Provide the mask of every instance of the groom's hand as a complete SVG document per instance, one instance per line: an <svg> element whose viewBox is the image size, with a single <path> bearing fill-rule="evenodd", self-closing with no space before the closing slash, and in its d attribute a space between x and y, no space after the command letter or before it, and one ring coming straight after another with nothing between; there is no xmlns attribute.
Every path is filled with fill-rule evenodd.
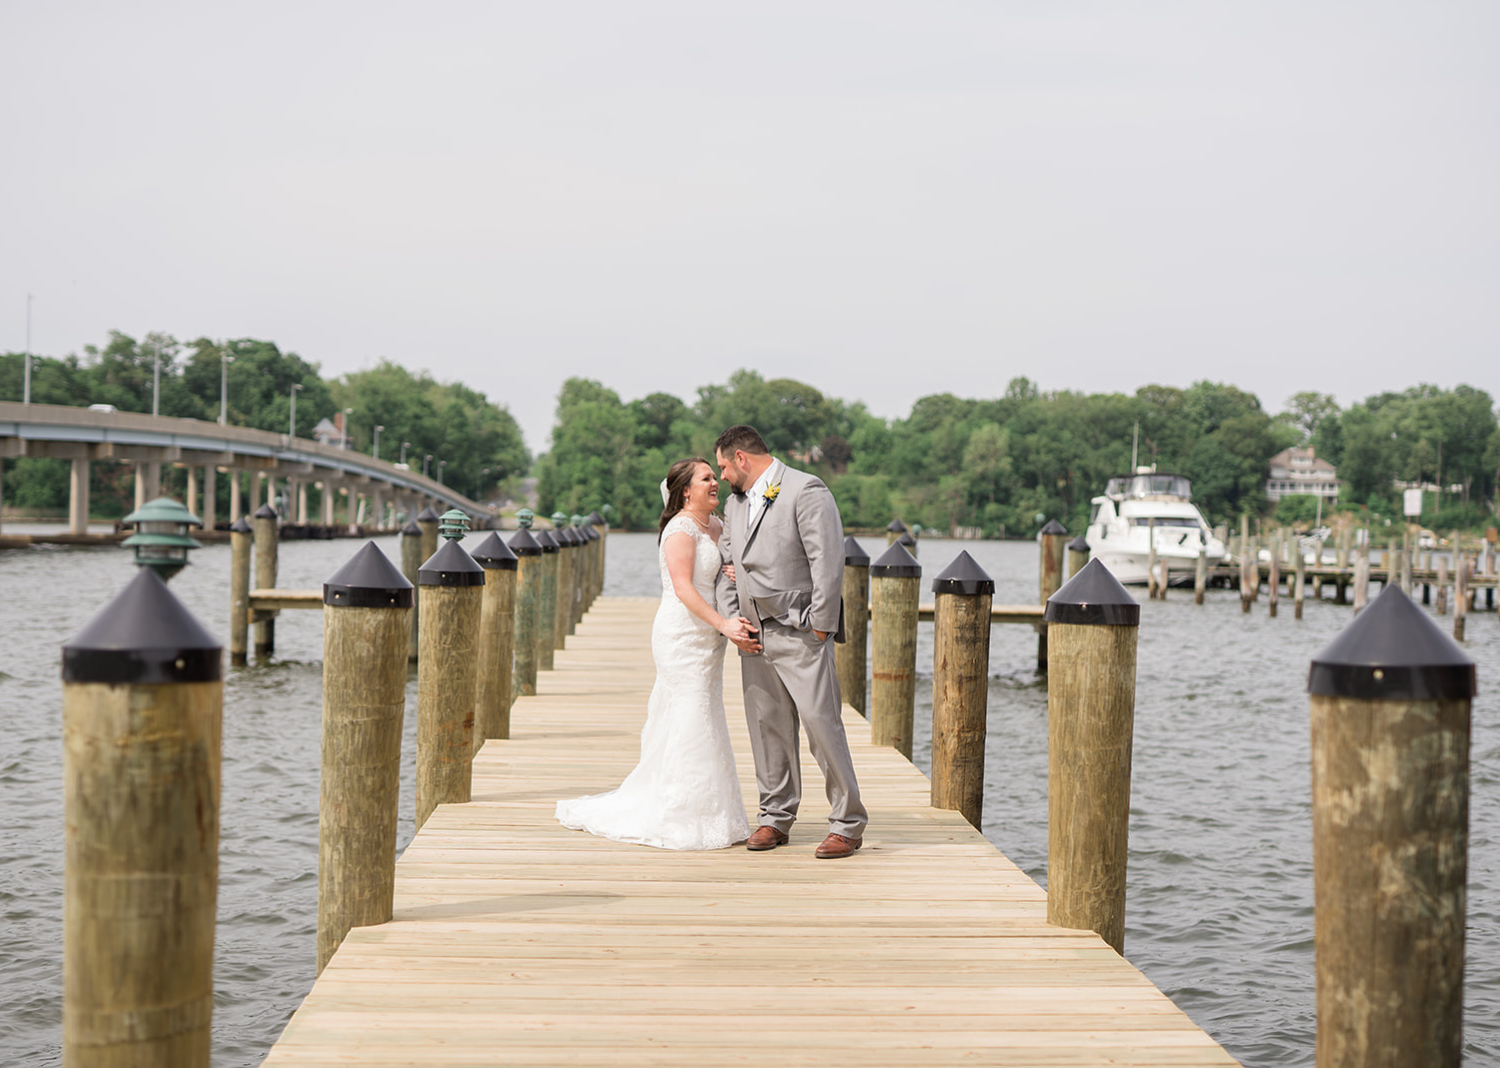
<svg viewBox="0 0 1500 1068"><path fill-rule="evenodd" d="M757 630L749 620L743 617L736 617L733 629L728 635L731 642L738 648L748 653L758 653L762 651L762 646L756 639Z"/></svg>
<svg viewBox="0 0 1500 1068"><path fill-rule="evenodd" d="M830 632L825 632L814 629L813 633L815 634L820 642L826 641Z"/></svg>

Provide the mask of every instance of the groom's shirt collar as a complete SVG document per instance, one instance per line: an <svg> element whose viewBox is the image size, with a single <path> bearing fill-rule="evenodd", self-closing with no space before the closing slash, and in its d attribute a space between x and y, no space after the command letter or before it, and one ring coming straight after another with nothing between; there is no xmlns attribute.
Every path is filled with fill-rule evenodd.
<svg viewBox="0 0 1500 1068"><path fill-rule="evenodd" d="M756 481L747 491L747 530L753 526L756 518L765 504L764 495L767 488L780 477L783 466L779 460L772 456L771 462Z"/></svg>

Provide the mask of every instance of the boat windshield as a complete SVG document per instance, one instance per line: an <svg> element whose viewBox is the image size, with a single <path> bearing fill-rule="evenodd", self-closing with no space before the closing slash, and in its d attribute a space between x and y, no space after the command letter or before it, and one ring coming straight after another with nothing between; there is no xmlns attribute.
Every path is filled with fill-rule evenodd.
<svg viewBox="0 0 1500 1068"><path fill-rule="evenodd" d="M1190 480L1183 476L1159 473L1148 473L1109 479L1105 495L1118 498L1172 497L1186 501L1190 499Z"/></svg>
<svg viewBox="0 0 1500 1068"><path fill-rule="evenodd" d="M1150 518L1144 517L1135 517L1133 521L1135 526L1142 527L1149 527L1154 523L1157 528L1176 527L1183 527L1202 530L1203 526L1197 519L1180 517L1163 517L1159 516Z"/></svg>

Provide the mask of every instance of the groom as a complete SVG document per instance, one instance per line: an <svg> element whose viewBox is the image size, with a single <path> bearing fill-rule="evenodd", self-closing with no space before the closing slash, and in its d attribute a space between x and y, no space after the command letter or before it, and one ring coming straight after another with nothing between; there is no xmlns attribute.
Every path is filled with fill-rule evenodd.
<svg viewBox="0 0 1500 1068"><path fill-rule="evenodd" d="M758 827L746 843L750 851L770 850L786 843L801 800L799 721L807 732L810 748L823 773L831 809L830 832L814 853L821 859L848 857L860 848L868 815L862 805L841 717L841 697L835 668L834 641L843 642L841 586L844 562L842 525L831 493L817 477L787 467L772 456L755 428L741 425L724 430L714 445L721 477L735 493L726 501L720 550L734 567L735 582L718 582L718 611L727 618L745 616L760 635L740 644L744 699L760 799Z"/></svg>

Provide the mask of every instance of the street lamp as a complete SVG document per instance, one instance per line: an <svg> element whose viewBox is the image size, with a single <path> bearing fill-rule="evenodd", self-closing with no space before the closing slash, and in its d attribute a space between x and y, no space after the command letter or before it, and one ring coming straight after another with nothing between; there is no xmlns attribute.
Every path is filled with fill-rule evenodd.
<svg viewBox="0 0 1500 1068"><path fill-rule="evenodd" d="M349 416L353 413L354 409L351 407L342 409L344 417L341 421L341 436L340 449L344 451L347 447L347 433Z"/></svg>
<svg viewBox="0 0 1500 1068"><path fill-rule="evenodd" d="M403 440L401 447L400 458L399 462L404 466L406 463L406 452L411 443Z"/></svg>
<svg viewBox="0 0 1500 1068"><path fill-rule="evenodd" d="M437 465L438 469L437 476L437 480L439 484L443 484L443 471L446 461L444 460L439 460Z"/></svg>
<svg viewBox="0 0 1500 1068"><path fill-rule="evenodd" d="M24 374L23 403L30 405L32 357L30 352L31 344L31 308L33 295L28 292L27 297L26 337L26 348L24 358Z"/></svg>
<svg viewBox="0 0 1500 1068"><path fill-rule="evenodd" d="M295 440L295 416L296 394L304 388L300 383L294 383L290 388L290 411L289 440Z"/></svg>
<svg viewBox="0 0 1500 1068"><path fill-rule="evenodd" d="M379 460L379 448L380 434L385 428L381 425L374 426L374 434L372 454L373 458Z"/></svg>
<svg viewBox="0 0 1500 1068"><path fill-rule="evenodd" d="M152 412L153 416L159 415L160 358L161 354L161 346L159 338L155 343L155 355L153 377L153 407Z"/></svg>
<svg viewBox="0 0 1500 1068"><path fill-rule="evenodd" d="M431 454L426 454L424 458L423 473L423 478L428 477L429 467L430 462L433 458Z"/></svg>
<svg viewBox="0 0 1500 1068"><path fill-rule="evenodd" d="M227 368L230 363L234 362L235 358L227 353L227 342L225 347L221 352L221 411L219 419L220 426L227 426Z"/></svg>

